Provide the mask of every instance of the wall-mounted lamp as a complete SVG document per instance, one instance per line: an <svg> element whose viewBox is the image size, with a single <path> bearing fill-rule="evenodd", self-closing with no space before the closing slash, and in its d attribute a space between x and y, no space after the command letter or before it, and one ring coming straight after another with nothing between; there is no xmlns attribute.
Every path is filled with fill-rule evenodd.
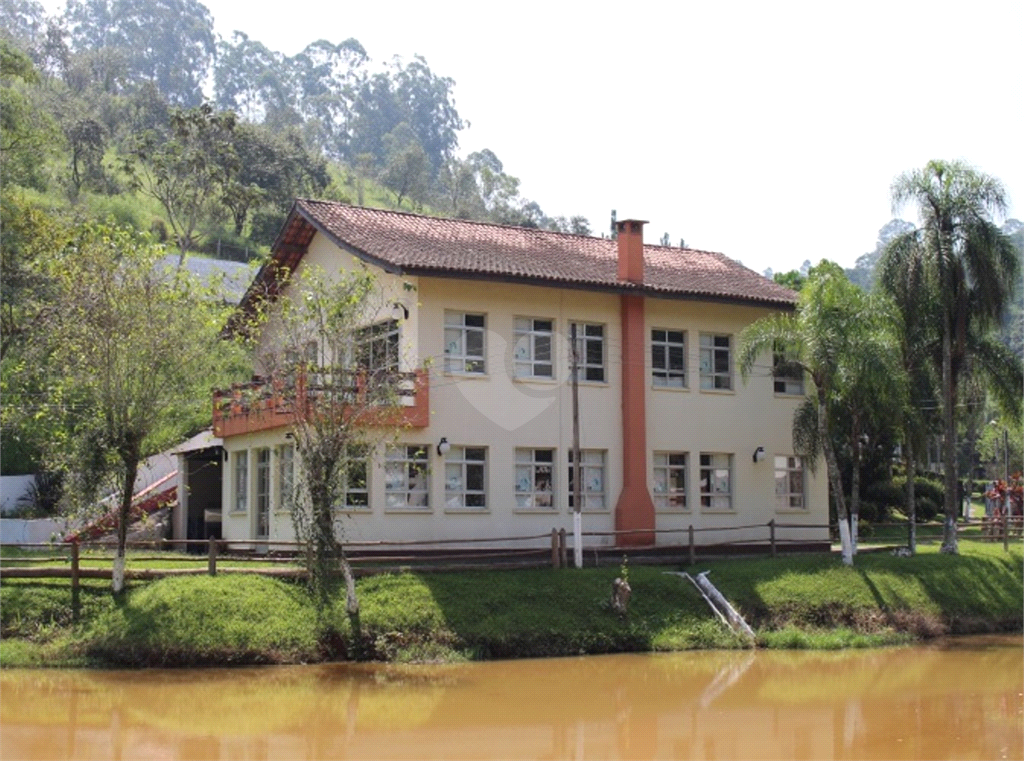
<svg viewBox="0 0 1024 761"><path fill-rule="evenodd" d="M392 303L392 311L394 316L398 319L398 310L401 310L402 315L402 319L409 319L409 310L407 306L400 302L396 301Z"/></svg>
<svg viewBox="0 0 1024 761"><path fill-rule="evenodd" d="M285 434L285 439L288 440L293 440L294 438L294 433L290 431L286 433Z"/></svg>
<svg viewBox="0 0 1024 761"><path fill-rule="evenodd" d="M753 462L755 463L759 462L764 459L766 455L766 451L763 446L759 446L754 450L753 457Z"/></svg>
<svg viewBox="0 0 1024 761"><path fill-rule="evenodd" d="M223 453L223 460L226 464L229 460L229 456L230 454L228 450L224 450Z"/></svg>
<svg viewBox="0 0 1024 761"><path fill-rule="evenodd" d="M446 437L442 437L437 445L436 449L438 454L442 456L446 455L450 450L451 446L448 441Z"/></svg>

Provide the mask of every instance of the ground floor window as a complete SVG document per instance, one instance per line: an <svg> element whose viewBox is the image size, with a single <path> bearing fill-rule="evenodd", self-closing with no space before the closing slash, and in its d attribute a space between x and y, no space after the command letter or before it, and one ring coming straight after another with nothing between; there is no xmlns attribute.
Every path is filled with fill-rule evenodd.
<svg viewBox="0 0 1024 761"><path fill-rule="evenodd" d="M278 453L278 492L277 509L285 511L290 510L292 506L294 487L294 444L285 444L280 447Z"/></svg>
<svg viewBox="0 0 1024 761"><path fill-rule="evenodd" d="M733 509L732 498L732 478L731 474L733 459L732 454L710 453L700 453L700 492L701 506L714 510L729 510Z"/></svg>
<svg viewBox="0 0 1024 761"><path fill-rule="evenodd" d="M427 448L422 445L396 445L387 447L385 457L385 488L386 506L390 508L429 508L429 461Z"/></svg>
<svg viewBox="0 0 1024 761"><path fill-rule="evenodd" d="M486 447L471 447L453 446L445 456L445 477L446 507L451 508L478 508L482 509L486 507Z"/></svg>
<svg viewBox="0 0 1024 761"><path fill-rule="evenodd" d="M350 447L347 452L343 470L341 503L346 510L366 510L370 507L368 486L369 466L369 450L365 447Z"/></svg>
<svg viewBox="0 0 1024 761"><path fill-rule="evenodd" d="M233 472L234 476L234 502L233 509L237 512L246 512L248 504L248 450L234 451L231 456L233 460L234 464Z"/></svg>
<svg viewBox="0 0 1024 761"><path fill-rule="evenodd" d="M794 456L783 456L775 456L775 483L776 505L777 509L804 509L806 506L804 494L804 484L802 458Z"/></svg>
<svg viewBox="0 0 1024 761"><path fill-rule="evenodd" d="M516 448L515 453L515 494L517 509L554 508L554 465L555 449Z"/></svg>
<svg viewBox="0 0 1024 761"><path fill-rule="evenodd" d="M255 494L256 528L256 538L269 538L270 493L270 468L271 456L269 447L255 450Z"/></svg>
<svg viewBox="0 0 1024 761"><path fill-rule="evenodd" d="M654 504L657 509L668 510L687 510L687 475L688 458L685 452L654 452Z"/></svg>
<svg viewBox="0 0 1024 761"><path fill-rule="evenodd" d="M581 510L606 510L605 487L605 450L593 450L581 449L580 454L581 502ZM569 469L568 474L569 496L569 507L574 509L574 480L573 453L570 449L568 453Z"/></svg>

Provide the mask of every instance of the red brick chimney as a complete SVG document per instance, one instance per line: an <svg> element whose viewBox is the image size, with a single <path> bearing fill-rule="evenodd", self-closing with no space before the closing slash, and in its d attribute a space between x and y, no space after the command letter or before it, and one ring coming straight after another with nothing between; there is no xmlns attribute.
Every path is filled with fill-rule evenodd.
<svg viewBox="0 0 1024 761"><path fill-rule="evenodd" d="M623 488L616 505L615 526L617 530L630 532L619 536L616 543L622 546L655 545L655 509L647 486L646 397L647 377L645 367L645 320L644 297L637 293L621 293L620 300L622 335L622 419L623 441ZM616 223L618 248L618 280L639 285L643 283L643 220L624 220Z"/></svg>
<svg viewBox="0 0 1024 761"><path fill-rule="evenodd" d="M646 221L628 219L616 222L618 250L618 280L641 284L643 281L643 227Z"/></svg>

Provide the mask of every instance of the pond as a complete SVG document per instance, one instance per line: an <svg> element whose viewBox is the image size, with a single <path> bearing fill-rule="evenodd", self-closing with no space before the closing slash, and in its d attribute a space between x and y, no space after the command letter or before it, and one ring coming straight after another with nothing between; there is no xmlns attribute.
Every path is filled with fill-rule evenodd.
<svg viewBox="0 0 1024 761"><path fill-rule="evenodd" d="M745 758L830 759L1023 758L1024 741L1024 638L1014 635L951 639L913 648L833 652L708 652L606 656L443 665L336 664L308 666L127 671L0 670L0 756L12 759L275 759L359 758L430 759Z"/></svg>

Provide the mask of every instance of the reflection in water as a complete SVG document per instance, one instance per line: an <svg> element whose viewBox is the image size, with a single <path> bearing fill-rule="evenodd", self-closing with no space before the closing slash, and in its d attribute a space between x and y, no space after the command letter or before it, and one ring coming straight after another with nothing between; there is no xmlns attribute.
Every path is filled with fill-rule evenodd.
<svg viewBox="0 0 1024 761"><path fill-rule="evenodd" d="M388 666L361 664L229 669L124 671L0 671L0 755L12 759L53 758L241 759L254 758L489 758L577 759L596 758L773 758L816 759L1021 758L1024 753L1024 650L1020 636L960 639L956 645L857 652L702 652L664 655L627 655L438 666Z"/></svg>

